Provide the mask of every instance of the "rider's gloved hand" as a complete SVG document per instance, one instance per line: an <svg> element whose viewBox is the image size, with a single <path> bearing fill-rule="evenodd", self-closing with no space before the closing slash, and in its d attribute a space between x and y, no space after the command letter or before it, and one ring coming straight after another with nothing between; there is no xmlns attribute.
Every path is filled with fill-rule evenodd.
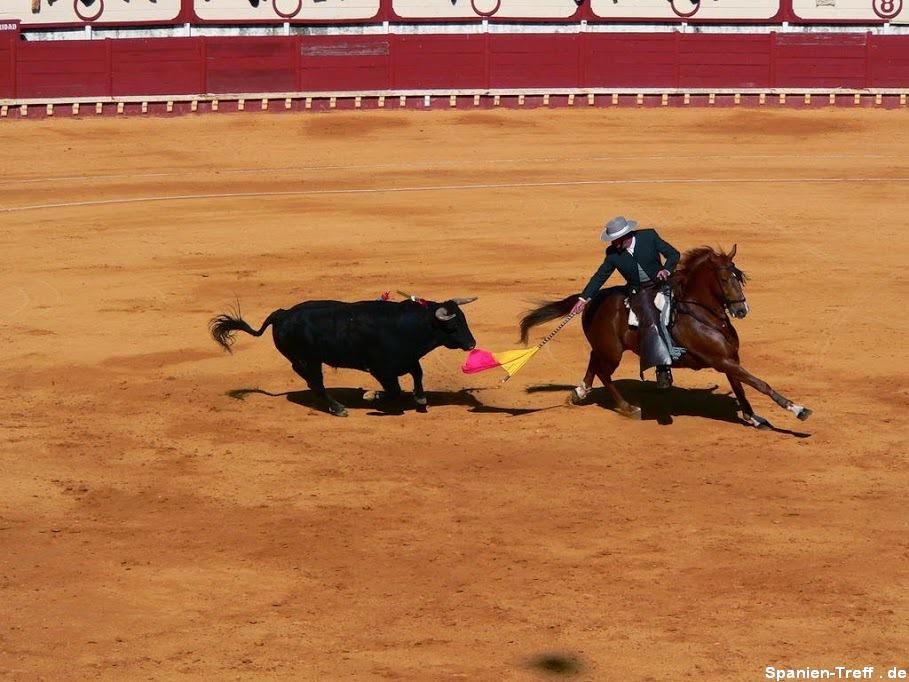
<svg viewBox="0 0 909 682"><path fill-rule="evenodd" d="M664 282L668 280L671 274L668 270L662 269L656 275L657 279Z"/></svg>
<svg viewBox="0 0 909 682"><path fill-rule="evenodd" d="M583 311L585 307L589 300L582 297L579 297L577 301L571 310L571 314L577 314Z"/></svg>

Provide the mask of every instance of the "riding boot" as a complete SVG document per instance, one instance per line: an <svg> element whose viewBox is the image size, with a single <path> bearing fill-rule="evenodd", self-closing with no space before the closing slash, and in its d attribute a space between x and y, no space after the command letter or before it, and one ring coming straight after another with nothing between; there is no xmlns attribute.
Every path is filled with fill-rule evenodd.
<svg viewBox="0 0 909 682"><path fill-rule="evenodd" d="M666 365L658 365L656 368L656 381L658 389L669 389L672 385L673 381L670 366Z"/></svg>
<svg viewBox="0 0 909 682"><path fill-rule="evenodd" d="M656 291L651 287L643 287L633 293L630 299L631 306L639 320L639 346L638 350L641 374L651 367L667 367L671 364L672 360L665 342L660 332L659 312L652 301Z"/></svg>

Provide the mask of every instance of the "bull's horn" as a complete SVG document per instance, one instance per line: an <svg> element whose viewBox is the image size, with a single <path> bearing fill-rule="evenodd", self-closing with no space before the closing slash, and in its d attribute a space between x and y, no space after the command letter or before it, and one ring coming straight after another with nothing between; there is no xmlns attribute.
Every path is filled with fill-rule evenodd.
<svg viewBox="0 0 909 682"><path fill-rule="evenodd" d="M477 295L472 297L456 298L451 299L453 300L451 301L460 306L465 305L477 300L478 299Z"/></svg>
<svg viewBox="0 0 909 682"><path fill-rule="evenodd" d="M446 308L440 307L436 310L435 315L439 320L443 321L447 321L452 319L456 316L453 314L449 314Z"/></svg>

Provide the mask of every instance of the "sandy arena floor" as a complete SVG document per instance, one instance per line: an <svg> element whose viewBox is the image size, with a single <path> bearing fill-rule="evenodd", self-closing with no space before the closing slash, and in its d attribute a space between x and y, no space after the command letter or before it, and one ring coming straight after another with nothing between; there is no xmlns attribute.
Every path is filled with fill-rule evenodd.
<svg viewBox="0 0 909 682"><path fill-rule="evenodd" d="M909 120L902 111L539 111L250 115L139 120L52 120L0 126L6 158L0 196L2 389L0 401L0 672L13 679L547 679L545 654L592 680L760 680L766 666L907 666L909 553L906 330ZM665 424L652 383L638 383L632 355L619 371L621 391L644 407L644 421L626 421L608 408L601 390L589 407L565 407L566 392L584 373L588 348L574 324L504 388L497 373L461 375L462 352L439 350L425 360L430 411L383 417L356 398L356 387L376 387L364 373L329 370L326 381L352 409L348 420L322 413L268 338L240 336L234 356L223 354L207 334L207 320L239 299L245 317L256 327L271 310L314 298L366 299L400 288L431 298L480 295L466 311L479 345L498 351L515 347L517 317L534 300L577 292L602 258L599 231L604 219L622 213L654 227L680 248L737 243L752 314L738 323L746 367L816 413L804 424L749 388L754 407L780 429L765 433L739 425L724 377L678 370Z"/></svg>

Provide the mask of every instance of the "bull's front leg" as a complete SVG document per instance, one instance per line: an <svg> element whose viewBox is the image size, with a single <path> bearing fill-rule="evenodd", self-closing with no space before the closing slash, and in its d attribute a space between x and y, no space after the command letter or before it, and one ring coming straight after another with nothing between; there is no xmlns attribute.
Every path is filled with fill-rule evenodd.
<svg viewBox="0 0 909 682"><path fill-rule="evenodd" d="M423 383L423 371L421 366L418 361L410 372L413 380L413 397L415 402L421 407L425 408L428 403L424 390Z"/></svg>

